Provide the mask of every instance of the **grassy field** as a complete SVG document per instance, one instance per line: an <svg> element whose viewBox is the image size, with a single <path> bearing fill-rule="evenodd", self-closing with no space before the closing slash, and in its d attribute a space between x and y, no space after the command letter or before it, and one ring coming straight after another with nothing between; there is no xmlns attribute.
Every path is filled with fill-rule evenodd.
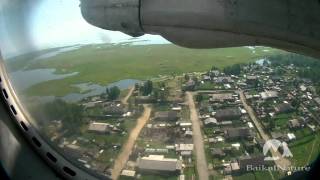
<svg viewBox="0 0 320 180"><path fill-rule="evenodd" d="M297 136L297 140L292 143L289 144L289 147L293 155L293 160L292 160L294 165L302 167L307 165L312 162L316 159L320 152L320 132L315 132L317 133L313 134L308 129L305 129L298 131L294 134Z"/></svg>
<svg viewBox="0 0 320 180"><path fill-rule="evenodd" d="M204 71L210 69L213 65L220 68L237 63L245 63L254 61L267 55L285 52L265 47L255 47L255 53L250 49L246 47L219 49L203 50L199 50L183 48L174 45L168 44L166 45L139 45L135 46L127 45L90 45L84 46L79 49L66 52L46 59L36 60L29 60L33 56L28 55L19 57L8 61L9 69L14 70L24 69L55 68L57 74L61 74L75 72L79 72L78 74L64 79L47 81L33 86L25 91L30 95L36 95L40 96L49 95L62 96L72 92L79 92L78 88L70 85L74 84L90 82L103 85L120 80L127 79L138 79L143 80L162 75L166 75L179 74L187 72Z"/></svg>

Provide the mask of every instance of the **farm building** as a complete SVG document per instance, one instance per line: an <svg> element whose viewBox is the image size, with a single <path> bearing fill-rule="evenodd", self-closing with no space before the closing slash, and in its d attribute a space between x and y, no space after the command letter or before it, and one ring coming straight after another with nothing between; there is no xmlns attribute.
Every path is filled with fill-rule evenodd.
<svg viewBox="0 0 320 180"><path fill-rule="evenodd" d="M246 83L252 85L256 84L258 80L257 76L247 76L246 79Z"/></svg>
<svg viewBox="0 0 320 180"><path fill-rule="evenodd" d="M232 120L237 119L241 117L241 112L239 108L225 108L227 109L222 109L218 110L214 116L215 116L215 117L218 121L227 120Z"/></svg>
<svg viewBox="0 0 320 180"><path fill-rule="evenodd" d="M260 167L264 165L267 165L268 163L269 162L264 160L265 157L262 155L257 155L259 156L249 157L243 157L239 159L239 165L241 170L246 171L247 171L247 168L250 167L254 168L256 167Z"/></svg>
<svg viewBox="0 0 320 180"><path fill-rule="evenodd" d="M214 82L217 83L233 83L234 82L231 77L227 76L220 76L222 77L218 77L214 78Z"/></svg>
<svg viewBox="0 0 320 180"><path fill-rule="evenodd" d="M301 125L298 119L291 119L293 120L289 120L288 123L289 128L294 129L302 127L301 126Z"/></svg>
<svg viewBox="0 0 320 180"><path fill-rule="evenodd" d="M253 133L252 132L249 128L245 127L241 127L239 128L227 128L224 132L225 138L228 139L236 139L247 138L251 138L253 137Z"/></svg>
<svg viewBox="0 0 320 180"><path fill-rule="evenodd" d="M215 157L224 157L226 155L222 149L220 148L212 148L211 151L211 155Z"/></svg>
<svg viewBox="0 0 320 180"><path fill-rule="evenodd" d="M288 103L282 103L278 105L275 107L276 114L277 113L288 113L292 111L293 111L293 107Z"/></svg>
<svg viewBox="0 0 320 180"><path fill-rule="evenodd" d="M273 99L278 97L278 92L276 91L264 91L266 92L261 92L260 95L263 100Z"/></svg>
<svg viewBox="0 0 320 180"><path fill-rule="evenodd" d="M209 101L212 102L221 102L230 101L234 101L234 99L233 94L229 93L224 93L222 94L211 94L210 97Z"/></svg>
<svg viewBox="0 0 320 180"><path fill-rule="evenodd" d="M150 96L137 96L135 99L135 103L140 104L146 104L155 102L155 100Z"/></svg>
<svg viewBox="0 0 320 180"><path fill-rule="evenodd" d="M162 155L149 155L149 156L138 158L137 162L139 170L141 171L145 171L168 172L176 172L181 170L182 168L182 163L180 160L171 158L166 158Z"/></svg>
<svg viewBox="0 0 320 180"><path fill-rule="evenodd" d="M111 132L110 131L110 127L109 129L110 124L106 123L103 123L93 122L89 124L88 131L90 132L99 133L103 134Z"/></svg>
<svg viewBox="0 0 320 180"><path fill-rule="evenodd" d="M156 112L155 115L154 120L161 121L174 121L178 120L178 113L174 111L159 111L161 112Z"/></svg>

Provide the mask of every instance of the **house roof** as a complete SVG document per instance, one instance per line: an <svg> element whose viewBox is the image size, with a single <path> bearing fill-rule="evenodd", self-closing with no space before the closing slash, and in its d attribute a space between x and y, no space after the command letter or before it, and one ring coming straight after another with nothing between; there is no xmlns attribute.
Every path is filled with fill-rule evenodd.
<svg viewBox="0 0 320 180"><path fill-rule="evenodd" d="M103 123L93 122L89 124L89 126L88 130L91 131L103 132L107 132L109 127L109 124L107 123Z"/></svg>
<svg viewBox="0 0 320 180"><path fill-rule="evenodd" d="M225 154L221 148L212 148L211 150L211 154L214 155L224 156Z"/></svg>
<svg viewBox="0 0 320 180"><path fill-rule="evenodd" d="M224 93L220 94L211 94L210 97L211 95L210 101L220 101L229 100L233 100L234 98L232 93Z"/></svg>
<svg viewBox="0 0 320 180"><path fill-rule="evenodd" d="M251 136L252 135L252 131L249 128L245 127L241 127L239 128L227 128L225 132L225 135L229 138L247 137Z"/></svg>
<svg viewBox="0 0 320 180"><path fill-rule="evenodd" d="M144 170L166 171L175 171L180 170L182 166L182 162L180 160L169 158L164 158L164 156L160 155L149 155L149 156L138 159L138 165L139 169Z"/></svg>
<svg viewBox="0 0 320 180"><path fill-rule="evenodd" d="M215 117L216 118L219 120L224 119L228 119L230 120L235 118L239 118L241 116L241 112L239 108L228 108L224 109L221 109L216 112Z"/></svg>
<svg viewBox="0 0 320 180"><path fill-rule="evenodd" d="M300 123L298 119L291 119L293 120L289 120L288 123L291 128L300 127Z"/></svg>
<svg viewBox="0 0 320 180"><path fill-rule="evenodd" d="M194 144L176 144L176 151L192 151L194 148Z"/></svg>
<svg viewBox="0 0 320 180"><path fill-rule="evenodd" d="M134 177L136 172L137 171L127 170L122 170L121 175L123 176Z"/></svg>
<svg viewBox="0 0 320 180"><path fill-rule="evenodd" d="M318 97L313 100L316 102L319 106L320 104L320 98Z"/></svg>
<svg viewBox="0 0 320 180"><path fill-rule="evenodd" d="M178 118L178 113L174 111L158 111L160 112L156 112L155 115L155 119L161 119L174 120Z"/></svg>
<svg viewBox="0 0 320 180"><path fill-rule="evenodd" d="M275 107L275 110L278 112L288 112L292 110L294 108L288 103L283 103L279 104L279 105Z"/></svg>
<svg viewBox="0 0 320 180"><path fill-rule="evenodd" d="M232 83L233 81L231 77L227 76L221 76L223 77L219 77L215 78L215 82L220 83Z"/></svg>
<svg viewBox="0 0 320 180"><path fill-rule="evenodd" d="M264 160L264 156L262 155L257 155L259 156L249 157L243 157L239 159L239 164L241 169L246 169L249 165L253 167L255 167L265 165L267 164L267 161Z"/></svg>
<svg viewBox="0 0 320 180"><path fill-rule="evenodd" d="M211 124L217 124L217 120L214 118L208 118L204 120L204 124L206 125Z"/></svg>
<svg viewBox="0 0 320 180"><path fill-rule="evenodd" d="M261 92L260 95L262 99L267 99L274 98L278 97L278 92L276 91L264 91L266 92Z"/></svg>

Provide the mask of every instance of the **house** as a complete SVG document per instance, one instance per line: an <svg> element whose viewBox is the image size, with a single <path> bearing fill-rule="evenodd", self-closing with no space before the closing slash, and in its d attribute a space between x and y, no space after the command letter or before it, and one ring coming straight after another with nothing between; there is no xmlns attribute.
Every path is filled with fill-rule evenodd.
<svg viewBox="0 0 320 180"><path fill-rule="evenodd" d="M262 155L256 155L258 156L250 157L242 157L239 159L239 163L240 169L244 171L248 171L248 168L252 168L259 167L263 166L268 165L268 161L266 161L264 160L264 156Z"/></svg>
<svg viewBox="0 0 320 180"><path fill-rule="evenodd" d="M211 155L215 157L219 157L220 158L225 156L226 155L222 149L220 148L211 148Z"/></svg>
<svg viewBox="0 0 320 180"><path fill-rule="evenodd" d="M276 114L277 113L288 113L293 111L293 107L288 103L282 103L278 105L275 107Z"/></svg>
<svg viewBox="0 0 320 180"><path fill-rule="evenodd" d="M288 125L290 129L296 129L301 127L301 125L298 119L293 119L288 121Z"/></svg>
<svg viewBox="0 0 320 180"><path fill-rule="evenodd" d="M110 103L112 104L105 105L104 113L108 115L123 115L126 111L124 106L120 104Z"/></svg>
<svg viewBox="0 0 320 180"><path fill-rule="evenodd" d="M182 110L182 107L180 106L175 106L171 108L171 110L175 111L179 111L178 112Z"/></svg>
<svg viewBox="0 0 320 180"><path fill-rule="evenodd" d="M260 95L263 100L273 99L278 97L278 92L276 91L264 91L266 92L261 92Z"/></svg>
<svg viewBox="0 0 320 180"><path fill-rule="evenodd" d="M144 104L153 103L155 100L154 101L153 97L149 96L137 96L135 99L135 103L140 104Z"/></svg>
<svg viewBox="0 0 320 180"><path fill-rule="evenodd" d="M250 128L244 127L241 127L237 128L228 128L224 131L224 135L226 139L234 140L237 139L242 139L244 138L249 139L253 138L253 133Z"/></svg>
<svg viewBox="0 0 320 180"><path fill-rule="evenodd" d="M283 140L285 138L283 133L279 132L271 132L271 137L274 139Z"/></svg>
<svg viewBox="0 0 320 180"><path fill-rule="evenodd" d="M110 133L110 124L106 123L91 122L89 125L88 130L90 132L98 133L103 134Z"/></svg>
<svg viewBox="0 0 320 180"><path fill-rule="evenodd" d="M250 85L255 85L258 81L258 80L257 76L247 76L246 79L246 83Z"/></svg>
<svg viewBox="0 0 320 180"><path fill-rule="evenodd" d="M318 104L316 105L320 106L320 98L318 97L316 98L314 98L314 101Z"/></svg>
<svg viewBox="0 0 320 180"><path fill-rule="evenodd" d="M130 170L122 170L121 175L122 176L124 176L134 178L136 173L136 171Z"/></svg>
<svg viewBox="0 0 320 180"><path fill-rule="evenodd" d="M159 111L161 112L156 112L154 118L154 120L161 121L174 121L178 120L179 116L178 118L178 113L174 111Z"/></svg>
<svg viewBox="0 0 320 180"><path fill-rule="evenodd" d="M214 116L218 121L227 120L232 120L237 119L241 117L241 112L239 108L224 108L226 109L222 109L218 110Z"/></svg>
<svg viewBox="0 0 320 180"><path fill-rule="evenodd" d="M195 86L196 86L196 82L193 80L191 79L184 84L186 85L183 85L182 89L185 91L191 90L190 91L194 90Z"/></svg>
<svg viewBox="0 0 320 180"><path fill-rule="evenodd" d="M234 99L233 94L229 93L223 93L221 94L211 94L210 97L209 101L212 102L223 102L227 101L231 102L229 101L234 101Z"/></svg>
<svg viewBox="0 0 320 180"><path fill-rule="evenodd" d="M185 156L190 157L192 155L192 151L182 151L180 152L181 156L187 157Z"/></svg>
<svg viewBox="0 0 320 180"><path fill-rule="evenodd" d="M217 83L221 83L219 84L223 83L221 84L228 83L233 83L234 82L231 77L227 76L222 76L214 78L214 82Z"/></svg>
<svg viewBox="0 0 320 180"><path fill-rule="evenodd" d="M289 133L288 132L287 137L289 141L294 140L296 139L296 135L295 137L294 133Z"/></svg>
<svg viewBox="0 0 320 180"><path fill-rule="evenodd" d="M203 75L203 80L206 81L211 81L211 77L207 75Z"/></svg>
<svg viewBox="0 0 320 180"><path fill-rule="evenodd" d="M181 121L176 123L179 124L180 127L183 128L191 127L192 125L192 123L187 121Z"/></svg>
<svg viewBox="0 0 320 180"><path fill-rule="evenodd" d="M215 70L211 70L210 73L211 76L215 77L219 76L220 72L221 71Z"/></svg>
<svg viewBox="0 0 320 180"><path fill-rule="evenodd" d="M177 144L175 145L176 151L193 151L194 147L194 144Z"/></svg>
<svg viewBox="0 0 320 180"><path fill-rule="evenodd" d="M238 173L240 170L240 166L238 162L236 160L235 162L231 162L230 164L233 175L234 173Z"/></svg>
<svg viewBox="0 0 320 180"><path fill-rule="evenodd" d="M204 125L208 126L213 125L217 125L218 123L216 119L214 118L208 118L203 121L204 123Z"/></svg>
<svg viewBox="0 0 320 180"><path fill-rule="evenodd" d="M179 172L182 168L182 161L177 159L171 158L166 158L162 155L150 155L144 157L138 158L137 162L138 168L141 171L150 172L173 172L171 173Z"/></svg>

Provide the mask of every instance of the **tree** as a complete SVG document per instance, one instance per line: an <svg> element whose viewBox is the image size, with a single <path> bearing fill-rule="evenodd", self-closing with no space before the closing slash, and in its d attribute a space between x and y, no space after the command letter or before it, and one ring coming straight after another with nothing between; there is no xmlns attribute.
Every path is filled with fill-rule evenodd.
<svg viewBox="0 0 320 180"><path fill-rule="evenodd" d="M185 81L189 81L190 80L190 76L187 74L185 74L184 79L185 77Z"/></svg>
<svg viewBox="0 0 320 180"><path fill-rule="evenodd" d="M146 81L140 89L140 90L144 96L151 94L151 93L153 89L153 85L152 81L148 80L149 81Z"/></svg>
<svg viewBox="0 0 320 180"><path fill-rule="evenodd" d="M114 87L108 88L107 87L106 92L108 96L109 101L110 100L115 100L119 97L120 93L120 89L116 86L112 86Z"/></svg>
<svg viewBox="0 0 320 180"><path fill-rule="evenodd" d="M276 124L275 123L275 119L274 118L270 118L269 121L269 126L268 126L270 131L271 130L274 128L275 128Z"/></svg>
<svg viewBox="0 0 320 180"><path fill-rule="evenodd" d="M61 120L63 127L70 130L77 131L79 126L82 122L83 118L83 114L84 110L82 106L76 104L70 103L68 103L60 99L55 99L54 101L46 103L44 106L44 113L48 119L53 120Z"/></svg>
<svg viewBox="0 0 320 180"><path fill-rule="evenodd" d="M201 103L203 100L203 95L201 94L197 94L195 98L196 98L196 102Z"/></svg>
<svg viewBox="0 0 320 180"><path fill-rule="evenodd" d="M228 75L239 75L241 72L241 66L240 64L236 64L234 65L225 67L223 70L224 73Z"/></svg>

